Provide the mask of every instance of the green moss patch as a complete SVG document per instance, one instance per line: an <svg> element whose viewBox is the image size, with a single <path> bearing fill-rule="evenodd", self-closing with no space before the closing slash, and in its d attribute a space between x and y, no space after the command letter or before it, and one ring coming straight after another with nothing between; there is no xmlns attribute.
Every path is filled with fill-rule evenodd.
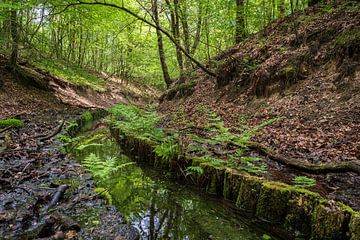
<svg viewBox="0 0 360 240"><path fill-rule="evenodd" d="M23 121L16 119L6 119L4 120L0 120L0 128L11 127L9 126L19 128L23 127L24 124Z"/></svg>

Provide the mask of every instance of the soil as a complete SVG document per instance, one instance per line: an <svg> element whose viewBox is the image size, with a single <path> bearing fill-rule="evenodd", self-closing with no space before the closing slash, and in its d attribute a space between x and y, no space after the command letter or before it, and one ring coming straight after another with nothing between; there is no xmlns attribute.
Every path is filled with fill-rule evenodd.
<svg viewBox="0 0 360 240"><path fill-rule="evenodd" d="M263 31L253 36L218 56L213 58L214 65L218 66L218 78L213 78L198 70L190 76L175 83L170 90L161 97L159 112L166 116L163 125L170 128L183 128L183 125L176 124L175 118L180 114L195 123L195 127L203 128L207 121L201 111L207 109L221 117L228 128L237 133L242 133L241 129L254 127L272 118L286 117L286 119L263 128L252 140L268 146L285 156L301 159L304 163L321 164L360 160L360 50L359 39L353 37L360 32L360 18L359 3L353 2L351 7L342 5L334 7L332 11L326 11L319 6L307 9L304 13L298 13L294 21L289 17L276 21ZM317 179L318 183L314 190L329 198L340 200L360 210L359 191L360 176L354 173L318 175L310 175L290 169L267 158L269 169L266 178L291 183L291 179L297 175L306 175ZM179 86L195 86L185 91ZM296 25L297 31L293 31L292 22Z"/></svg>

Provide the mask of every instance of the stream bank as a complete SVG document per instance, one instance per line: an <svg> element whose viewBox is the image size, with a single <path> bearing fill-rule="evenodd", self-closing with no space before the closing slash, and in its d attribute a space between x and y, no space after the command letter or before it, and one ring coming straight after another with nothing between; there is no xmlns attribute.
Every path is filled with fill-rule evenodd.
<svg viewBox="0 0 360 240"><path fill-rule="evenodd" d="M96 186L91 174L85 172L76 160L63 152L64 146L62 142L57 139L62 137L68 131L75 133L86 127L90 126L88 122L103 116L103 112L98 112L94 114L84 112L78 109L73 111L50 111L42 113L21 115L16 117L24 122L24 127L18 129L14 128L0 133L0 183L0 239L124 239L134 239L138 237L137 232L130 226L125 224L124 219L115 207L107 206L105 201L93 192ZM62 121L67 121L61 135L39 142L39 136L50 136ZM59 194L60 198L52 204L54 197Z"/></svg>
<svg viewBox="0 0 360 240"><path fill-rule="evenodd" d="M218 196L232 203L234 207L246 211L255 218L275 228L284 230L294 238L303 239L351 239L356 240L360 238L359 213L343 203L325 198L319 194L305 189L279 182L269 180L265 178L264 171L253 173L228 167L225 162L214 159L207 161L202 157L191 155L183 149L184 139L179 131L168 129L163 129L157 126L159 120L155 113L131 107L118 106L111 110L112 115L111 122L111 132L120 146L124 147L125 152L138 162L141 162L200 188L205 192ZM234 143L234 140L239 140L237 135L231 135L225 130L225 134L218 135L229 137L224 141L219 141L212 145L219 152L222 143ZM196 140L204 146L204 140L197 137ZM256 165L247 170L257 170L260 168ZM217 122L216 127L222 128L221 124ZM213 141L216 137L207 141ZM193 132L192 136L195 140Z"/></svg>

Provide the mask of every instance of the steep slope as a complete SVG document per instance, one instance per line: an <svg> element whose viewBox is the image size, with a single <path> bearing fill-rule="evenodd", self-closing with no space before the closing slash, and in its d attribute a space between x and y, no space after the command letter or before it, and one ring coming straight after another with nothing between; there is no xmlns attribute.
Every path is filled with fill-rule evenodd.
<svg viewBox="0 0 360 240"><path fill-rule="evenodd" d="M183 112L200 126L205 120L201 114L196 114L200 108L207 108L217 113L223 118L226 125L236 132L247 126L254 126L271 118L278 117L287 117L284 121L266 127L253 139L266 145L285 155L303 159L310 163L329 163L360 159L360 64L360 10L358 2L347 1L347 3L336 6L318 6L274 22L267 28L220 55L215 57L210 65L217 68L218 78L210 78L199 70L177 81L161 99L160 112L166 114L174 111ZM173 124L169 115L165 125L179 127Z"/></svg>
<svg viewBox="0 0 360 240"><path fill-rule="evenodd" d="M103 89L96 89L75 83L48 71L33 66L25 62L20 65L16 75L6 67L8 62L5 56L0 54L0 73L1 77L0 90L0 119L19 114L37 113L48 110L67 110L71 108L105 108L117 103L124 103L143 104L156 98L158 91L152 88L129 82L125 82L122 80L104 73L100 73L89 70L89 74L95 75L105 83Z"/></svg>

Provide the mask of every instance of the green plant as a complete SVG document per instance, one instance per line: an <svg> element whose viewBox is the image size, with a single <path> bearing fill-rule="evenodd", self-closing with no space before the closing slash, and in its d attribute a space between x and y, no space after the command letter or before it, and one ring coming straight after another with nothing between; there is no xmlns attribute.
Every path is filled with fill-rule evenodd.
<svg viewBox="0 0 360 240"><path fill-rule="evenodd" d="M134 164L134 162L130 162L121 164L116 163L118 162L117 158L113 158L107 159L105 160L101 159L93 153L90 153L82 162L82 164L86 170L90 171L94 177L100 185L108 183L109 181L115 173L126 166Z"/></svg>
<svg viewBox="0 0 360 240"><path fill-rule="evenodd" d="M155 147L154 151L157 156L166 161L170 161L179 157L181 153L181 149L179 145L174 140L168 139L163 142Z"/></svg>
<svg viewBox="0 0 360 240"><path fill-rule="evenodd" d="M94 189L94 193L95 193L99 195L106 200L107 204L112 205L113 201L112 202L112 197L108 190L109 189L99 187Z"/></svg>
<svg viewBox="0 0 360 240"><path fill-rule="evenodd" d="M120 129L124 134L130 135L142 140L150 140L160 142L163 140L164 136L162 128L157 128L156 126L159 122L161 118L154 112L150 111L146 111L136 107L122 104L118 104L109 110L112 115L108 120L109 123L115 127Z"/></svg>
<svg viewBox="0 0 360 240"><path fill-rule="evenodd" d="M204 171L202 167L200 166L190 166L186 168L185 173L186 171L186 176L194 174L201 174L199 175L203 174Z"/></svg>
<svg viewBox="0 0 360 240"><path fill-rule="evenodd" d="M0 128L11 127L9 126L18 128L23 127L24 124L23 121L16 119L3 119L5 120L0 120Z"/></svg>
<svg viewBox="0 0 360 240"><path fill-rule="evenodd" d="M304 176L295 176L292 181L294 186L294 187L299 188L306 188L311 187L317 184L315 179Z"/></svg>

